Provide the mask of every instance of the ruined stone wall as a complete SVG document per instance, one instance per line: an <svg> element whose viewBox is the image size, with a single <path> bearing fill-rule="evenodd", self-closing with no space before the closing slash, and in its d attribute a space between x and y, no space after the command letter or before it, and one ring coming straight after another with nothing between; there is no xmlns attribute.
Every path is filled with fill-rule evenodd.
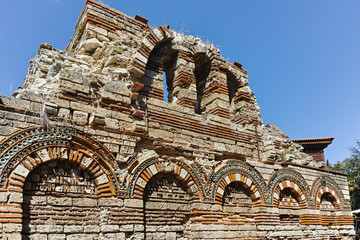
<svg viewBox="0 0 360 240"><path fill-rule="evenodd" d="M292 143L281 129L273 125L263 125L256 99L248 84L247 72L238 62L228 63L214 46L204 44L200 39L178 33L165 26L152 28L140 17L132 18L92 0L88 0L78 20L73 37L65 51L53 49L50 44L41 44L31 64L23 86L14 93L14 98L0 96L0 239L224 239L350 239L353 235L353 223L345 174L321 170L322 165L303 152L300 145Z"/></svg>

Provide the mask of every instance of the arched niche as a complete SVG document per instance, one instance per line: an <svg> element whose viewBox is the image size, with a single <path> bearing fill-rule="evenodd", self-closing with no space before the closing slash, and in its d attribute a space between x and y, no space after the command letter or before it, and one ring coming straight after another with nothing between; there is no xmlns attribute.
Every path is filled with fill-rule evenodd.
<svg viewBox="0 0 360 240"><path fill-rule="evenodd" d="M323 193L320 199L319 206L320 210L325 210L334 211L339 207L337 201L336 197L331 194L330 192Z"/></svg>
<svg viewBox="0 0 360 240"><path fill-rule="evenodd" d="M298 187L294 188L290 187L286 187L279 191L279 197L278 199L274 199L275 203L279 209L279 216L280 224L283 225L289 225L300 224L300 209L306 207L306 204L302 198L303 195L297 191Z"/></svg>
<svg viewBox="0 0 360 240"><path fill-rule="evenodd" d="M39 165L30 172L25 181L23 190L22 217L22 239L31 239L34 237L32 233L37 232L41 232L43 236L49 236L55 232L68 237L76 236L77 233L81 232L83 237L90 237L88 238L98 237L99 232L95 231L99 229L101 211L97 204L99 193L98 185L95 180L97 174L89 169L87 170L75 163L71 163L68 159L60 159L46 162ZM85 228L95 230L87 234Z"/></svg>
<svg viewBox="0 0 360 240"><path fill-rule="evenodd" d="M200 178L191 166L182 161L170 161L162 160L157 157L151 157L144 160L132 170L131 175L129 181L129 196L134 198L143 199L145 187L151 178L160 173L169 173L173 174L179 178L182 179L191 192L198 196L199 200L203 200L205 191L200 179Z"/></svg>
<svg viewBox="0 0 360 240"><path fill-rule="evenodd" d="M294 179L288 178L288 180L285 178L287 180L279 181L273 192L273 205L277 206L280 208L291 208L293 209L306 208L307 206L306 198L304 193L302 189L299 185L300 184L296 183Z"/></svg>
<svg viewBox="0 0 360 240"><path fill-rule="evenodd" d="M331 178L323 175L324 176L320 176L315 179L312 185L311 192L311 196L317 208L320 208L321 199L324 193L330 193L324 196L327 196L332 195L331 199L335 200L337 201L333 202L333 203L336 208L337 209L346 210L350 211L351 209L350 202L344 198L342 191L336 182Z"/></svg>
<svg viewBox="0 0 360 240"><path fill-rule="evenodd" d="M280 194L283 189L287 188L291 188L291 190L299 200L299 207L305 207L312 203L310 197L310 189L302 175L296 171L291 169L279 169L271 175L268 184L266 188L267 190L267 194L266 198L267 202L275 206L278 206Z"/></svg>
<svg viewBox="0 0 360 240"><path fill-rule="evenodd" d="M253 190L255 186L251 184L249 180L245 178L244 181L232 179L234 180L225 186L222 198L222 215L221 222L225 223L225 224L234 226L231 230L242 234L240 235L249 239L255 237L256 221L255 217L257 214L256 206L261 202L258 195L255 195Z"/></svg>
<svg viewBox="0 0 360 240"><path fill-rule="evenodd" d="M336 215L337 212L342 210L341 208L341 204L339 198L333 189L332 189L328 187L323 187L319 189L316 199L316 208L320 210L320 224L323 225L337 225L339 224L337 214Z"/></svg>
<svg viewBox="0 0 360 240"><path fill-rule="evenodd" d="M160 172L155 175L148 181L144 190L143 199L143 222L146 239L152 239L161 236L174 239L183 238L188 238L187 234L189 226L189 222L191 207L191 203L198 198L197 193L193 193L187 185L186 180L180 178L182 177L171 172Z"/></svg>
<svg viewBox="0 0 360 240"><path fill-rule="evenodd" d="M251 196L249 187L245 184L239 181L235 181L226 186L223 194L222 203L224 213L235 213L239 214L239 217L243 217L243 218L248 220L252 218L250 216L251 214L251 210L254 200L256 201L256 199L253 199Z"/></svg>
<svg viewBox="0 0 360 240"><path fill-rule="evenodd" d="M0 188L7 189L13 191L22 192L23 186L26 178L29 173L40 164L50 161L55 161L61 159L66 159L72 163L77 164L83 168L90 169L97 173L95 181L99 182L99 188L101 188L101 196L113 196L120 190L118 178L116 177L117 169L117 165L113 156L104 146L92 138L85 137L85 134L73 129L62 127L32 127L15 133L3 141L0 150Z"/></svg>
<svg viewBox="0 0 360 240"><path fill-rule="evenodd" d="M234 159L223 161L223 163L215 168L213 172L211 172L208 182L210 182L209 190L209 196L214 200L219 203L223 203L223 196L226 186L233 182L241 182L245 188L250 189L251 198L255 201L258 206L264 204L265 198L266 188L266 184L260 173L253 167L249 164L245 162Z"/></svg>
<svg viewBox="0 0 360 240"><path fill-rule="evenodd" d="M33 232L25 224L30 224L28 216L32 214L28 204L34 204L34 206L46 206L48 203L48 196L44 195L43 201L32 201L32 199L44 192L51 193L51 204L66 204L69 202L85 206L87 204L95 209L97 205L91 199L96 194L97 198L106 197L110 197L120 193L120 185L117 175L117 166L114 158L108 149L94 139L75 129L55 126L50 126L46 127L31 127L12 134L1 142L0 147L0 190L7 193L13 198L8 198L5 203L15 214L9 214L9 218L10 223L21 229L21 224L25 225L23 232L25 238ZM60 232L65 229L61 225L57 227L55 218L49 218L44 220L43 225L36 226L46 234L56 228ZM56 177L43 177L49 175L60 174L58 178L64 174L69 172L76 177L69 180L70 184L60 186L56 186ZM85 194L85 198L90 201L74 201L66 195L70 191L74 191L79 190L76 194ZM77 180L80 182L86 179L89 189L84 190L80 185L72 184ZM65 191L65 193L57 194L56 191ZM88 196L86 191L90 191L91 197ZM17 233L19 238L21 234L20 229ZM79 188L82 188L84 192L80 192ZM49 207L48 211L51 211L53 207ZM69 233L76 229L76 225ZM57 162L63 162L59 166ZM62 200L56 200L59 196ZM43 166L47 166L42 171ZM90 176L91 180L87 177Z"/></svg>

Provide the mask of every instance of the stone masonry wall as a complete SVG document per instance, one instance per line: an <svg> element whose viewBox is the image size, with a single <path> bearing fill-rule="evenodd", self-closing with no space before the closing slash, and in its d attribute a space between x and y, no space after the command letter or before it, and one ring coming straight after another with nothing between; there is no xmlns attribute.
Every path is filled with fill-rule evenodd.
<svg viewBox="0 0 360 240"><path fill-rule="evenodd" d="M206 45L200 39L174 32L168 26L150 27L145 19L138 16L133 18L92 0L87 0L76 25L74 34L65 51L54 49L47 43L41 44L35 57L31 62L24 84L10 97L0 95L0 239L250 239L351 239L354 234L348 187L345 174L323 170L322 165L303 152L301 146L291 142L284 132L274 125L263 125L254 93L250 89L246 70L238 62L228 63L213 45Z"/></svg>

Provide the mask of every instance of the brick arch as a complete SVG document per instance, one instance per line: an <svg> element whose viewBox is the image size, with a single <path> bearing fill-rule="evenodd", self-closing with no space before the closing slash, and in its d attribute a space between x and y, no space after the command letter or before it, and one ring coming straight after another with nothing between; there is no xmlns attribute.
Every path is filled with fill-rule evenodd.
<svg viewBox="0 0 360 240"><path fill-rule="evenodd" d="M250 195L253 202L263 202L263 199L257 186L251 179L249 176L239 173L230 173L224 177L219 183L216 190L216 195L215 200L218 202L223 202L224 193L227 186L235 182L239 182L243 185Z"/></svg>
<svg viewBox="0 0 360 240"><path fill-rule="evenodd" d="M201 199L199 200L203 200L203 196L204 190L199 178L196 173L192 168L182 161L176 161L172 162L161 160L156 157L153 157L146 160L135 169L133 174L129 183L129 196L136 198L143 198L144 191L147 184L154 176L160 173L171 173L181 179L190 190L194 193L198 192Z"/></svg>
<svg viewBox="0 0 360 240"><path fill-rule="evenodd" d="M328 187L325 186L320 188L316 196L315 202L316 204L316 208L320 209L321 199L324 194L329 194L333 200L332 203L334 204L334 208L338 210L342 209L341 208L341 205L339 197L337 195L334 190Z"/></svg>
<svg viewBox="0 0 360 240"><path fill-rule="evenodd" d="M174 37L173 33L169 28L168 26L161 26L151 30L145 37L142 42L134 58L131 63L130 71L132 74L134 80L137 80L144 76L146 66L150 55L152 51L158 44L167 40L171 41Z"/></svg>
<svg viewBox="0 0 360 240"><path fill-rule="evenodd" d="M267 187L267 191L266 201L270 204L277 205L278 201L279 201L280 193L283 189L287 188L291 188L298 196L300 200L299 205L304 206L309 205L311 202L310 194L310 190L305 180L302 175L294 170L288 169L281 169L273 173L268 183Z"/></svg>
<svg viewBox="0 0 360 240"><path fill-rule="evenodd" d="M119 189L119 183L116 176L117 173L115 160L109 151L103 146L95 140L87 137L82 133L74 129L59 127L31 127L13 134L2 142L0 150L0 160L1 164L0 171L0 188L21 192L26 179L32 170L43 163L51 161L66 160L88 172L94 177L100 196L108 196L116 194Z"/></svg>
<svg viewBox="0 0 360 240"><path fill-rule="evenodd" d="M334 203L338 208L343 209L351 209L351 206L349 201L344 199L344 196L340 188L336 182L331 178L327 176L323 175L316 178L313 183L311 189L311 194L312 200L313 200L316 207L318 208L320 203L321 197L323 194L328 193L333 196L336 201Z"/></svg>
<svg viewBox="0 0 360 240"><path fill-rule="evenodd" d="M239 182L248 190L252 200L259 204L263 204L265 197L265 182L260 173L250 165L244 162L236 160L227 161L225 165L220 167L217 171L212 173L209 182L212 184L211 189L211 196L216 202L221 203L223 199L224 192L226 187L233 182Z"/></svg>
<svg viewBox="0 0 360 240"><path fill-rule="evenodd" d="M279 204L281 192L286 189L291 189L292 193L294 193L297 199L295 200L297 200L300 207L305 207L308 205L307 204L304 193L297 183L293 180L284 180L280 182L279 182L276 188L274 189L273 196L272 204L276 206L280 205Z"/></svg>
<svg viewBox="0 0 360 240"><path fill-rule="evenodd" d="M189 49L189 53L190 53L193 59L198 55L204 55L210 59L212 60L214 57L214 49L211 48L202 43L198 42L197 43Z"/></svg>

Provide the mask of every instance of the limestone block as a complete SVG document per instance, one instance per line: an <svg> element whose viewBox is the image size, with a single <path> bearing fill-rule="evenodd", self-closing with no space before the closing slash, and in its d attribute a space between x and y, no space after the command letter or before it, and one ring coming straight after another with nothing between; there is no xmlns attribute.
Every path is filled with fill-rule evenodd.
<svg viewBox="0 0 360 240"><path fill-rule="evenodd" d="M95 38L91 38L93 39L88 39L83 42L82 45L87 52L92 52L96 50L97 48L101 46L101 42L97 39Z"/></svg>
<svg viewBox="0 0 360 240"><path fill-rule="evenodd" d="M114 232L118 232L120 229L121 228L117 225L102 225L104 226L100 226L100 231L103 233Z"/></svg>
<svg viewBox="0 0 360 240"><path fill-rule="evenodd" d="M0 192L0 202L2 203L6 203L8 201L10 193L8 192Z"/></svg>
<svg viewBox="0 0 360 240"><path fill-rule="evenodd" d="M120 145L114 144L106 143L103 145L107 148L108 148L109 151L115 153L119 152L120 147L118 146Z"/></svg>
<svg viewBox="0 0 360 240"><path fill-rule="evenodd" d="M54 103L50 102L45 102L44 105L44 109L47 114L55 116L58 114L58 105Z"/></svg>
<svg viewBox="0 0 360 240"><path fill-rule="evenodd" d="M60 79L60 87L73 90L76 91L78 91L86 94L89 93L90 89L90 88L87 84L85 85L84 83L78 84L68 80Z"/></svg>
<svg viewBox="0 0 360 240"><path fill-rule="evenodd" d="M95 183L98 185L101 185L109 182L109 181L106 176L107 175L103 174L101 175L95 179Z"/></svg>
<svg viewBox="0 0 360 240"><path fill-rule="evenodd" d="M64 233L79 233L83 232L83 226L69 225L71 226L65 225L64 228Z"/></svg>
<svg viewBox="0 0 360 240"><path fill-rule="evenodd" d="M124 205L125 207L134 208L142 208L143 206L143 200L137 199L125 199L124 201Z"/></svg>
<svg viewBox="0 0 360 240"><path fill-rule="evenodd" d="M129 224L127 225L121 225L120 227L120 231L125 232L133 232L134 230L134 226Z"/></svg>
<svg viewBox="0 0 360 240"><path fill-rule="evenodd" d="M124 130L125 130L131 131L132 129L132 125L133 127L132 123L127 122L123 121L119 121L119 129ZM137 127L136 125L136 129L140 130L138 125ZM141 130L143 127L142 125L142 127ZM142 129L141 131L143 131Z"/></svg>
<svg viewBox="0 0 360 240"><path fill-rule="evenodd" d="M49 234L48 236L48 240L62 240L66 239L66 235L64 234Z"/></svg>
<svg viewBox="0 0 360 240"><path fill-rule="evenodd" d="M110 56L109 56L104 65L104 67L106 67L112 64L114 64L118 61L117 60L116 56L112 55ZM105 50L105 55L108 55L106 51Z"/></svg>
<svg viewBox="0 0 360 240"><path fill-rule="evenodd" d="M12 192L10 195L9 199L9 203L22 203L23 201L23 194L21 193L16 192Z"/></svg>
<svg viewBox="0 0 360 240"><path fill-rule="evenodd" d="M82 234L73 234L69 235L66 235L66 240L90 240L97 239L97 236L96 235Z"/></svg>
<svg viewBox="0 0 360 240"><path fill-rule="evenodd" d="M105 125L105 115L104 115L100 113L91 113L89 120L89 123L92 125Z"/></svg>
<svg viewBox="0 0 360 240"><path fill-rule="evenodd" d="M73 204L74 206L85 207L96 207L97 205L97 201L96 199L88 198L74 198L73 200Z"/></svg>
<svg viewBox="0 0 360 240"><path fill-rule="evenodd" d="M121 146L120 151L121 154L132 154L134 153L134 149L133 147L125 146Z"/></svg>
<svg viewBox="0 0 360 240"><path fill-rule="evenodd" d="M22 224L3 224L3 232L8 233L20 233L22 230Z"/></svg>
<svg viewBox="0 0 360 240"><path fill-rule="evenodd" d="M226 148L224 143L214 142L214 148L221 151L226 151Z"/></svg>
<svg viewBox="0 0 360 240"><path fill-rule="evenodd" d="M37 232L42 233L62 233L64 229L63 230L63 226L57 225L38 225L37 228Z"/></svg>
<svg viewBox="0 0 360 240"><path fill-rule="evenodd" d="M58 112L58 117L62 118L69 119L71 118L71 114L69 109L65 108L60 108Z"/></svg>
<svg viewBox="0 0 360 240"><path fill-rule="evenodd" d="M197 99L196 94L197 93L188 89L180 89L178 94L177 97L178 99L187 98L192 100L196 100Z"/></svg>
<svg viewBox="0 0 360 240"><path fill-rule="evenodd" d="M45 196L38 196L34 195L36 196L24 196L24 200L23 198L24 203L28 204L37 205L46 205L47 203L47 197Z"/></svg>
<svg viewBox="0 0 360 240"><path fill-rule="evenodd" d="M100 227L97 225L88 225L84 226L84 232L87 233L99 233L100 231Z"/></svg>
<svg viewBox="0 0 360 240"><path fill-rule="evenodd" d="M36 233L31 235L31 239L36 240L48 240L47 234L40 234Z"/></svg>
<svg viewBox="0 0 360 240"><path fill-rule="evenodd" d="M92 30L97 33L102 35L107 36L108 31L106 29L99 27L94 27Z"/></svg>
<svg viewBox="0 0 360 240"><path fill-rule="evenodd" d="M124 205L124 201L123 199L115 198L102 198L98 199L98 202L99 206L110 207L122 207Z"/></svg>
<svg viewBox="0 0 360 240"><path fill-rule="evenodd" d="M73 120L81 124L87 124L88 117L88 113L83 112L79 111L74 111L73 114Z"/></svg>
<svg viewBox="0 0 360 240"><path fill-rule="evenodd" d="M125 237L125 233L107 233L109 234L105 234L100 237L100 240L121 240L126 239Z"/></svg>
<svg viewBox="0 0 360 240"><path fill-rule="evenodd" d="M144 226L142 225L134 225L134 232L143 232L144 230Z"/></svg>
<svg viewBox="0 0 360 240"><path fill-rule="evenodd" d="M105 122L106 126L111 128L118 129L119 125L119 121L115 119L109 118L105 118Z"/></svg>
<svg viewBox="0 0 360 240"><path fill-rule="evenodd" d="M93 161L93 159L88 157L84 157L80 163L80 167L84 169L88 168Z"/></svg>
<svg viewBox="0 0 360 240"><path fill-rule="evenodd" d="M129 73L127 69L125 68L116 68L112 71L114 74L118 74L120 76L125 76L129 75Z"/></svg>
<svg viewBox="0 0 360 240"><path fill-rule="evenodd" d="M89 85L89 81L85 78L84 74L79 71L74 71L74 70L67 68L65 68L61 70L59 78L62 79L64 79L72 82L77 83L80 85Z"/></svg>
<svg viewBox="0 0 360 240"><path fill-rule="evenodd" d="M11 240L22 240L22 237L20 233L15 233L11 234L5 234L1 235L2 239Z"/></svg>
<svg viewBox="0 0 360 240"><path fill-rule="evenodd" d="M94 107L86 104L75 102L70 102L70 107L71 109L80 111L90 113L94 112Z"/></svg>
<svg viewBox="0 0 360 240"><path fill-rule="evenodd" d="M58 206L72 206L72 198L68 197L57 197L49 196L47 200L48 204Z"/></svg>
<svg viewBox="0 0 360 240"><path fill-rule="evenodd" d="M108 42L111 40L109 38L101 34L97 34L96 36L99 41L103 42L106 41L104 42Z"/></svg>

